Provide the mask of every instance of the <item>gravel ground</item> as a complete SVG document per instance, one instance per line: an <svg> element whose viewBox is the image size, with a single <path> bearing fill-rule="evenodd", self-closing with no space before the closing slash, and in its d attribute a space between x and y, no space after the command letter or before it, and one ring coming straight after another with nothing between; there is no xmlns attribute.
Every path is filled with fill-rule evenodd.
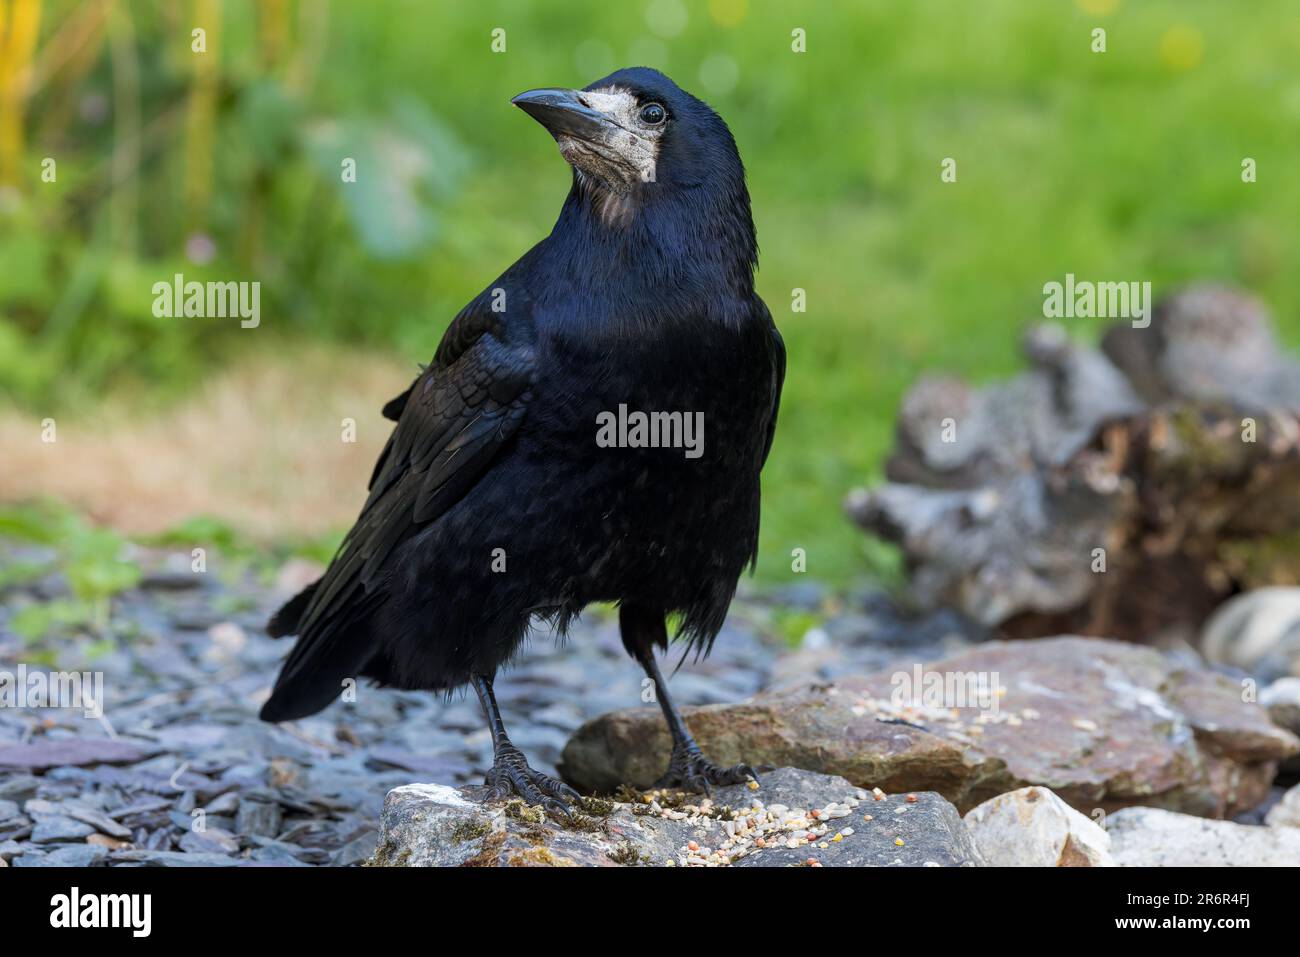
<svg viewBox="0 0 1300 957"><path fill-rule="evenodd" d="M491 760L491 742L476 701L462 691L449 696L358 687L355 702L340 702L312 718L276 727L255 716L289 644L268 639L260 632L268 614L308 570L290 565L275 588L190 573L184 557L144 552L142 562L152 569L141 586L114 599L110 650L89 654L92 639L71 637L55 645L58 670L103 672L103 718L87 717L82 710L0 707L0 861L12 865L358 865L372 854L385 792L409 782L478 783ZM811 582L765 598L741 597L708 660L685 663L670 682L680 704L738 701L772 685L879 669L893 662L938 656L966 642L960 622L941 616L918 622L902 620L879 594L837 602ZM551 773L569 734L588 718L641 703L642 674L622 648L614 616L589 612L560 644L546 631L534 634L515 666L498 676L496 690L512 739L540 770ZM58 576L0 594L0 671L48 670L7 626L9 615L26 604L55 597L67 588ZM771 635L777 609L797 609L817 617L798 649ZM23 559L11 547L0 561Z"/></svg>

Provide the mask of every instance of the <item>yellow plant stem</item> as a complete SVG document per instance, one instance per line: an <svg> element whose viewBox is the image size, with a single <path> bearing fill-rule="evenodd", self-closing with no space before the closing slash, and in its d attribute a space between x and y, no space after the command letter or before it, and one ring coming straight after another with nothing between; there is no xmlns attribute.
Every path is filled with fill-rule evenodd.
<svg viewBox="0 0 1300 957"><path fill-rule="evenodd" d="M24 120L30 63L36 44L39 28L41 8L40 0L0 0L0 186L18 186L24 143Z"/></svg>

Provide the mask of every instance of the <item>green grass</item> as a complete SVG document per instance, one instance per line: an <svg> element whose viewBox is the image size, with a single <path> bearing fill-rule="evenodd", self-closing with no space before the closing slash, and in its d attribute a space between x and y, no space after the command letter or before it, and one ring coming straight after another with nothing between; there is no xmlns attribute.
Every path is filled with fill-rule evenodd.
<svg viewBox="0 0 1300 957"><path fill-rule="evenodd" d="M0 234L0 392L32 406L70 395L79 402L144 381L159 396L190 388L216 358L300 336L387 345L414 360L427 358L455 311L550 228L569 178L548 137L507 102L529 86L585 84L607 69L646 59L710 101L731 124L747 164L762 253L759 285L786 337L790 359L781 426L765 479L765 523L759 575L767 583L789 581L791 548L807 549L809 575L837 583L893 568L893 557L848 526L839 505L849 487L879 478L899 397L920 373L945 370L980 382L1016 371L1018 334L1041 310L1043 283L1072 271L1081 278L1152 280L1157 290L1204 277L1244 284L1272 306L1286 342L1300 343L1300 174L1295 151L1300 109L1300 10L1287 0L1256 0L1249 7L1206 0L824 2L802 10L773 0L693 2L681 35L660 38L647 28L646 4L409 3L334 3L324 66L309 92L296 94L256 58L256 22L249 2L224 3L222 67L235 104L222 109L214 137L214 196L202 224L221 250L212 275L263 277L266 336L142 320L140 286L186 265L182 257L180 136L146 166L139 246L100 259L105 196L73 212L68 207L111 151L111 136L96 130L58 142L68 180L28 208L21 233ZM362 241L361 212L342 204L337 174L297 133L328 117L365 131L389 123L435 152L435 169L413 194L425 196L435 238L391 259ZM162 15L141 15L146 113L185 101L187 56ZM711 91L700 82L701 64L721 54L737 65L735 88ZM411 102L425 106L445 137L404 113ZM1242 184L1239 165L1246 155L1258 161L1259 182ZM107 92L111 71L101 64L84 83ZM1090 52L1092 27L1108 30L1108 53ZM808 53L790 52L791 28L807 30ZM942 158L958 160L957 183L939 181ZM507 29L507 53L489 51L492 28ZM807 313L789 311L794 287L807 290ZM263 209L258 243L248 240L251 209ZM1101 323L1079 319L1073 330L1090 340ZM390 174L381 153L361 175ZM85 295L68 293L81 265ZM37 122L31 151L46 151Z"/></svg>
<svg viewBox="0 0 1300 957"><path fill-rule="evenodd" d="M37 646L54 632L87 631L102 638L109 629L112 597L136 585L142 576L139 566L126 555L128 541L110 529L95 527L77 514L52 503L0 510L0 549L11 539L44 546L52 551L47 561L4 562L0 570L0 589L29 582L57 569L62 572L68 582L68 595L26 605L13 614L8 624L29 646Z"/></svg>

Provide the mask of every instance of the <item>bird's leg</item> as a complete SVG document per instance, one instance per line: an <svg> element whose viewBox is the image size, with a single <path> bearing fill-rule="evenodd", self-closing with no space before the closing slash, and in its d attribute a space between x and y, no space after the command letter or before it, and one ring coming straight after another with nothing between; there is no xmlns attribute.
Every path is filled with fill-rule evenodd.
<svg viewBox="0 0 1300 957"><path fill-rule="evenodd" d="M727 769L713 764L704 756L674 703L654 655L654 646L667 647L667 637L663 614L625 602L620 609L620 627L625 647L641 665L654 684L657 698L674 742L668 770L654 785L660 788L678 787L695 792L710 793L711 786L743 783L750 778L757 780L757 775L749 765L741 764Z"/></svg>
<svg viewBox="0 0 1300 957"><path fill-rule="evenodd" d="M540 805L547 810L567 816L570 810L565 802L579 800L578 793L565 784L530 767L523 753L509 741L493 691L491 675L473 674L471 680L487 719L492 739L494 755L493 766L486 776L484 784L489 788L487 800L503 800L515 794L531 805Z"/></svg>
<svg viewBox="0 0 1300 957"><path fill-rule="evenodd" d="M686 790L708 794L712 785L726 785L743 783L751 778L757 781L757 775L749 765L741 764L728 768L719 767L706 758L687 727L681 714L673 702L664 679L652 652L648 649L637 657L655 686L657 698L666 720L673 742L672 753L667 771L654 785L659 788L679 787Z"/></svg>

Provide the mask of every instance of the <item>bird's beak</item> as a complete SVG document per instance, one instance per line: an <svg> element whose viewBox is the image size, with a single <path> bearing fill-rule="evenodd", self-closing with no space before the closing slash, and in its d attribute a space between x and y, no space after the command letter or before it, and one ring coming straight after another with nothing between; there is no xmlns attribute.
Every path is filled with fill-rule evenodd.
<svg viewBox="0 0 1300 957"><path fill-rule="evenodd" d="M567 135L588 142L601 143L606 141L617 127L606 115L586 105L580 98L578 90L546 88L527 91L516 96L510 101L535 119L558 139Z"/></svg>
<svg viewBox="0 0 1300 957"><path fill-rule="evenodd" d="M657 146L654 140L631 128L630 112L636 105L635 98L626 92L590 92L549 88L528 91L513 98L512 102L542 124L556 140L561 154L575 170L616 193L627 193L638 183L654 182Z"/></svg>

